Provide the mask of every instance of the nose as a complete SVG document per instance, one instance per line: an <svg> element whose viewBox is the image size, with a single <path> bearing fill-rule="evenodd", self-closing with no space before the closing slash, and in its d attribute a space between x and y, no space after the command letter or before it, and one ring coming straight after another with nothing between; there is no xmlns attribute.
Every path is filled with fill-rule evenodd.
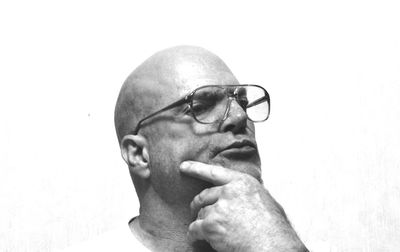
<svg viewBox="0 0 400 252"><path fill-rule="evenodd" d="M239 104L236 99L232 97L233 98L229 98L224 118L221 122L219 128L220 132L226 132L230 131L235 134L243 133L246 131L247 121L247 115L245 111Z"/></svg>

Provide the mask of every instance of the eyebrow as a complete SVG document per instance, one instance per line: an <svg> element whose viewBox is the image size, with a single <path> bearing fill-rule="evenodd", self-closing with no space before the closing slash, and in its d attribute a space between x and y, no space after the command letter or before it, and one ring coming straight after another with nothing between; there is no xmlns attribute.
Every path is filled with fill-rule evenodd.
<svg viewBox="0 0 400 252"><path fill-rule="evenodd" d="M198 96L201 98L207 98L212 97L212 98L216 97L223 96L225 95L224 90L225 89L215 89L213 90L205 90L199 91L201 92L196 91Z"/></svg>

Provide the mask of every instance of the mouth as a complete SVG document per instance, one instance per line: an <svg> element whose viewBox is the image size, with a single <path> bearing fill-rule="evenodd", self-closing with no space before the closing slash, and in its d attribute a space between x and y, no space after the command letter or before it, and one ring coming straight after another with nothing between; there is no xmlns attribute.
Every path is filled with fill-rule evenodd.
<svg viewBox="0 0 400 252"><path fill-rule="evenodd" d="M257 152L257 147L255 143L249 140L245 139L246 140L237 141L222 149L220 150L218 154L221 155L231 158L243 158L252 156L256 154Z"/></svg>

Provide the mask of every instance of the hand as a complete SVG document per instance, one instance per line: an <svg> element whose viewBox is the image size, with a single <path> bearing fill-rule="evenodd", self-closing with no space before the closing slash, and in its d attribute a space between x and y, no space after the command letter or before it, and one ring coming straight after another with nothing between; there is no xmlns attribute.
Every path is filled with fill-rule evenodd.
<svg viewBox="0 0 400 252"><path fill-rule="evenodd" d="M188 233L190 240L206 240L216 250L220 252L283 251L308 251L300 240L287 219L283 209L272 197L259 181L249 175L218 166L209 165L198 162L186 161L181 164L180 170L185 174L214 184L215 186L204 190L194 198L190 205L192 212L198 218L190 224Z"/></svg>

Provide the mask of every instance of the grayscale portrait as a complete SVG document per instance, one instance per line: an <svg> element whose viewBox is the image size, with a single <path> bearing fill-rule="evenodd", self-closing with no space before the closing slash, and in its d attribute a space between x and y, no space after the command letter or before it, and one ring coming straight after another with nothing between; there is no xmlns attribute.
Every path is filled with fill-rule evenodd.
<svg viewBox="0 0 400 252"><path fill-rule="evenodd" d="M343 252L366 251L393 252L400 248L400 4L393 0L378 1L210 1L153 0L147 1L3 1L0 6L0 252L158 251L196 252L311 251Z"/></svg>
<svg viewBox="0 0 400 252"><path fill-rule="evenodd" d="M218 56L200 47L188 46L177 46L159 52L152 56L132 72L125 82L120 92L115 111L115 125L123 159L127 163L140 203L140 214L129 222L133 234L141 243L152 251L308 251L291 226L282 208L274 199L262 184L261 171L261 163L257 146L254 123L264 122L268 119L270 111L270 98L268 93L263 87L253 84L241 84L228 67Z"/></svg>

